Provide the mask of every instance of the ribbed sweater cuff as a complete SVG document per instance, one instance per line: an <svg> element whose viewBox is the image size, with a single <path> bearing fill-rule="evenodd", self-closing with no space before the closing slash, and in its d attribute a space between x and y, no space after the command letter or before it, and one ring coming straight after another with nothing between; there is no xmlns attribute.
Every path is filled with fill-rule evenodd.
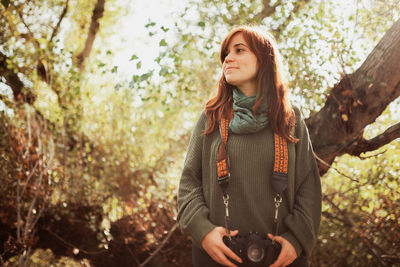
<svg viewBox="0 0 400 267"><path fill-rule="evenodd" d="M295 249L298 257L301 255L303 249L302 248L302 247L295 237L293 235L291 232L286 232L281 235L281 236L291 243Z"/></svg>
<svg viewBox="0 0 400 267"><path fill-rule="evenodd" d="M213 224L209 221L208 216L208 209L204 209L200 211L196 213L193 218L192 218L187 230L191 234L194 244L200 248L202 248L201 244L203 239L205 236L207 234L217 226Z"/></svg>

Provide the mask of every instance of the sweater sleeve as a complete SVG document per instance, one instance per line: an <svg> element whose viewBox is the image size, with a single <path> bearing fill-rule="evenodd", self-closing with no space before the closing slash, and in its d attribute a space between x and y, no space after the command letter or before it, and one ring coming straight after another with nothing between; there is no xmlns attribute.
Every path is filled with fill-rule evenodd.
<svg viewBox="0 0 400 267"><path fill-rule="evenodd" d="M205 235L217 226L211 223L209 219L209 209L205 202L202 186L202 155L203 137L201 134L205 127L207 119L203 111L198 121L192 134L184 163L183 169L179 186L177 204L178 202L178 212L177 219L179 227L183 233L191 236L195 245L201 248L201 243Z"/></svg>
<svg viewBox="0 0 400 267"><path fill-rule="evenodd" d="M289 232L282 234L288 241L292 243L299 257L302 251L308 256L311 254L312 249L316 242L319 229L321 214L321 185L319 173L306 124L298 113L297 118L296 136L300 139L296 145L295 184L294 204L293 209L283 221L289 230Z"/></svg>

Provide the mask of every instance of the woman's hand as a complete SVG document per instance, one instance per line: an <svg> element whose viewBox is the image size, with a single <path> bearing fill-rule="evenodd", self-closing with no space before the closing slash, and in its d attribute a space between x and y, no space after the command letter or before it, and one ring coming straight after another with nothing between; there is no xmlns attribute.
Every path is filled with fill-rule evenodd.
<svg viewBox="0 0 400 267"><path fill-rule="evenodd" d="M281 251L276 261L271 265L268 267L284 267L290 264L297 258L297 254L295 249L291 243L287 240L284 238L280 236L273 236L272 234L268 234L269 238L278 242L281 244Z"/></svg>
<svg viewBox="0 0 400 267"><path fill-rule="evenodd" d="M242 261L233 251L226 246L222 240L223 236L228 236L224 227L216 227L211 231L204 237L201 245L205 251L209 254L212 259L220 264L231 267L236 267L236 265L229 260L226 256L227 256L236 261L241 263ZM238 230L234 230L236 231L231 231L231 236L234 236L238 234Z"/></svg>

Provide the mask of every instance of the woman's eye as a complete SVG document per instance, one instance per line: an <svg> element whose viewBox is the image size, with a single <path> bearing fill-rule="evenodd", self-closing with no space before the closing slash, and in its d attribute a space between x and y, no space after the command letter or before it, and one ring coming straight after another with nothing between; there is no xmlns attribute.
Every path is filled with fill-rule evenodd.
<svg viewBox="0 0 400 267"><path fill-rule="evenodd" d="M239 53L245 50L243 49L239 48L235 51L238 53Z"/></svg>

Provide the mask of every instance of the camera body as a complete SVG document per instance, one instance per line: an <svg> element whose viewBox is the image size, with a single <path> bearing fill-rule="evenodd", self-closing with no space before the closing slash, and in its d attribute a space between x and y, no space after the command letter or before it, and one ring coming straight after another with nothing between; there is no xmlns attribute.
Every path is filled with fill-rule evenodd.
<svg viewBox="0 0 400 267"><path fill-rule="evenodd" d="M268 266L274 262L277 258L281 250L281 245L277 242L272 243L271 239L268 238L267 235L262 235L255 233L250 232L248 235L242 236L238 235L230 238L224 235L223 240L226 246L228 247L237 255L243 260L244 265L257 267L260 266ZM242 265L237 262L229 258L233 262L239 266Z"/></svg>

